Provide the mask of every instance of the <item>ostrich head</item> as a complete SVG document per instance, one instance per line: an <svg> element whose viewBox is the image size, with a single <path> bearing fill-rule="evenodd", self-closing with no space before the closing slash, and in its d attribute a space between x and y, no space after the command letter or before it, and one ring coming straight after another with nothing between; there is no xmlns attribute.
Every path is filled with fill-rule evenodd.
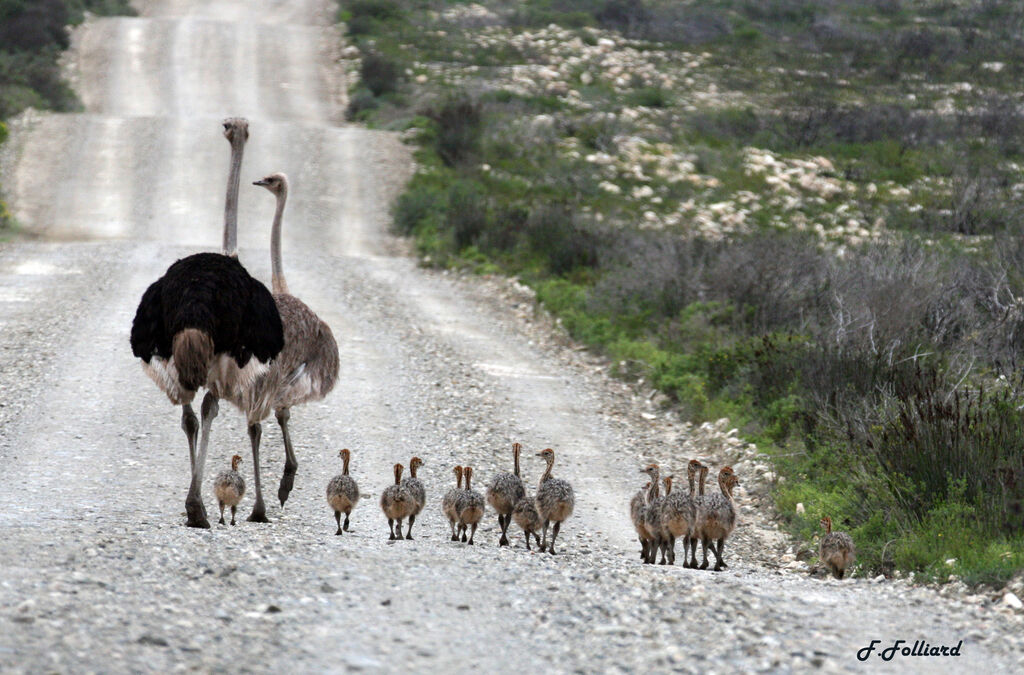
<svg viewBox="0 0 1024 675"><path fill-rule="evenodd" d="M419 467L423 465L423 460L416 456L411 458L409 465L410 474L412 477L416 477L416 472Z"/></svg>
<svg viewBox="0 0 1024 675"><path fill-rule="evenodd" d="M832 519L828 516L823 516L820 521L820 525L825 529L826 533L831 533L832 529Z"/></svg>
<svg viewBox="0 0 1024 675"><path fill-rule="evenodd" d="M346 448L347 449L342 449L339 453L339 455L343 460L348 461L350 458L350 450Z"/></svg>
<svg viewBox="0 0 1024 675"><path fill-rule="evenodd" d="M696 459L691 459L688 464L687 470L689 479L694 479L700 470L703 465Z"/></svg>
<svg viewBox="0 0 1024 675"><path fill-rule="evenodd" d="M646 474L654 481L657 481L660 469L658 464L651 464L646 467L639 472Z"/></svg>
<svg viewBox="0 0 1024 675"><path fill-rule="evenodd" d="M471 477L473 472L472 466L467 466L463 468L463 474L465 479L466 485L466 489L469 489Z"/></svg>
<svg viewBox="0 0 1024 675"><path fill-rule="evenodd" d="M554 452L552 448L548 448L536 454L541 457L551 465L554 461Z"/></svg>
<svg viewBox="0 0 1024 675"><path fill-rule="evenodd" d="M224 133L225 137L233 144L237 141L245 142L249 139L248 122L245 118L228 118L223 121Z"/></svg>
<svg viewBox="0 0 1024 675"><path fill-rule="evenodd" d="M726 466L721 469L719 473L719 484L726 487L731 491L732 488L739 485L739 481L730 466Z"/></svg>
<svg viewBox="0 0 1024 675"><path fill-rule="evenodd" d="M264 187L275 195L287 194L288 190L288 177L283 173L278 172L269 175L259 180L253 182L253 185Z"/></svg>
<svg viewBox="0 0 1024 675"><path fill-rule="evenodd" d="M238 467L241 463L243 461L241 455L236 454L232 457L231 462L232 470L237 471Z"/></svg>
<svg viewBox="0 0 1024 675"><path fill-rule="evenodd" d="M464 470L462 466L457 465L453 468L453 472L456 478L458 487L461 487L463 475Z"/></svg>

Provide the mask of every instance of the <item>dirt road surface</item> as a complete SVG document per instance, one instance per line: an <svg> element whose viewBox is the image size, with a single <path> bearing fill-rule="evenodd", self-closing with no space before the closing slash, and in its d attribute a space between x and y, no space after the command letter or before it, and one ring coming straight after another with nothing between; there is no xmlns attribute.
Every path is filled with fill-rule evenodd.
<svg viewBox="0 0 1024 675"><path fill-rule="evenodd" d="M0 672L169 672L178 670L284 672L413 671L550 672L889 670L1006 672L1024 667L1020 616L974 597L947 597L902 583L818 581L779 563L783 541L764 512L763 464L725 430L693 429L648 405L631 387L607 378L602 363L568 346L515 284L461 279L420 269L387 232L389 204L411 171L410 153L395 136L343 125L345 80L335 58L340 41L328 0L154 0L139 3L140 17L93 20L76 31L69 67L85 113L24 116L3 150L0 176L15 215L35 237L0 248ZM183 527L189 458L177 411L145 376L128 348L128 330L142 291L181 255L218 248L229 151L219 120L236 114L251 119L241 198L240 260L258 277L269 282L268 241L274 199L251 181L276 170L290 174L292 190L285 223L285 266L292 290L333 327L343 360L339 385L325 401L293 410L292 429L300 464L295 490L284 510L273 499L284 456L274 420L264 425L262 462L271 523L194 530ZM742 480L740 525L725 549L730 568L720 574L640 564L627 506L645 462L658 461L678 474L694 454L717 467L731 462ZM550 445L558 451L555 474L573 481L578 503L560 538L560 556L527 553L517 530L512 548L498 549L495 516L489 512L474 548L451 542L438 505L456 463L475 465L478 488L509 463L511 441L524 443L524 472L531 489L543 469L534 452ZM422 456L429 503L411 541L391 542L377 502L394 462ZM338 538L323 494L343 446L353 450L352 471L364 494L348 533ZM251 460L242 416L224 402L214 427L207 477L238 452L251 489ZM876 639L886 646L899 639L953 645L962 640L961 657L856 661L856 651ZM216 510L208 483L203 491L211 514Z"/></svg>

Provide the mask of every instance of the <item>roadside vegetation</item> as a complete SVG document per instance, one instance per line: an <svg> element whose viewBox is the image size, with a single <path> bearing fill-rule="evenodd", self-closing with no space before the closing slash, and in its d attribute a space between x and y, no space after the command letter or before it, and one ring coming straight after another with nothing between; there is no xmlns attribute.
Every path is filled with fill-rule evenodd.
<svg viewBox="0 0 1024 675"><path fill-rule="evenodd" d="M88 12L99 14L135 14L128 0L0 0L0 144L7 136L5 121L29 107L67 112L77 108L78 102L74 94L62 78L58 62L59 54L69 46L68 26L80 23ZM4 202L0 199L0 235L13 226L13 220Z"/></svg>
<svg viewBox="0 0 1024 675"><path fill-rule="evenodd" d="M727 417L775 461L777 510L791 532L813 549L820 516L828 515L857 541L861 575L913 571L930 579L999 584L1024 567L1024 392L1020 375L1024 332L1024 213L1022 80L1024 65L1024 7L987 1L719 0L691 3L626 0L544 0L468 3L341 0L340 16L359 51L349 116L379 127L400 130L417 146L418 171L394 210L395 230L413 237L428 264L518 275L576 338L613 358L623 376L646 379L692 421Z"/></svg>

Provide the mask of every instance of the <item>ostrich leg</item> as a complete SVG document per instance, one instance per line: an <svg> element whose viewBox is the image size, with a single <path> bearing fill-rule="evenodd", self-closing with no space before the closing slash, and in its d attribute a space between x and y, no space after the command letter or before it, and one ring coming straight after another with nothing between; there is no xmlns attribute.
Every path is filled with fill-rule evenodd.
<svg viewBox="0 0 1024 675"><path fill-rule="evenodd" d="M259 448L262 431L260 423L257 422L249 425L248 431L252 447L255 490L255 502L251 513L247 520L251 522L258 522L265 523L269 522L266 516L264 503L261 486L261 478L259 458Z"/></svg>
<svg viewBox="0 0 1024 675"><path fill-rule="evenodd" d="M219 410L218 398L209 392L205 395L201 408L201 433L198 450L193 464L192 481L186 503L186 509L188 516L187 525L194 527L210 528L201 494L205 464L213 421L218 414Z"/></svg>
<svg viewBox="0 0 1024 675"><path fill-rule="evenodd" d="M186 497L187 526L199 528L210 528L205 508L202 501L200 488L202 480L200 475L197 482L197 444L200 428L199 421L191 405L186 403L182 407L182 415L181 426L186 435L189 447L189 454L192 478L187 498ZM201 474L201 467L198 472Z"/></svg>
<svg viewBox="0 0 1024 675"><path fill-rule="evenodd" d="M292 489L294 481L294 476L297 470L298 465L293 449L288 428L288 422L290 418L290 411L287 407L276 410L276 417L282 432L286 454L286 460L283 474L280 483L278 491L278 496L281 506L283 507Z"/></svg>

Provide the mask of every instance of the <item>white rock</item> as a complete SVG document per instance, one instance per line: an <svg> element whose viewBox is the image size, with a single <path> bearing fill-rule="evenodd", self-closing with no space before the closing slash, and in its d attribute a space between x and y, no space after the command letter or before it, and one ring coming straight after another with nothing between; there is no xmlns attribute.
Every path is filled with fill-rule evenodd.
<svg viewBox="0 0 1024 675"><path fill-rule="evenodd" d="M883 583L886 579L885 575L880 574L872 579L872 583Z"/></svg>
<svg viewBox="0 0 1024 675"><path fill-rule="evenodd" d="M945 565L951 567L957 562L957 558L950 558L945 560Z"/></svg>
<svg viewBox="0 0 1024 675"><path fill-rule="evenodd" d="M805 514L806 509L803 503L797 503L795 509L796 514L801 515Z"/></svg>
<svg viewBox="0 0 1024 675"><path fill-rule="evenodd" d="M1013 592L1008 592L1003 596L1002 601L1003 604L1012 608L1012 609L1019 610L1024 609L1024 604Z"/></svg>

